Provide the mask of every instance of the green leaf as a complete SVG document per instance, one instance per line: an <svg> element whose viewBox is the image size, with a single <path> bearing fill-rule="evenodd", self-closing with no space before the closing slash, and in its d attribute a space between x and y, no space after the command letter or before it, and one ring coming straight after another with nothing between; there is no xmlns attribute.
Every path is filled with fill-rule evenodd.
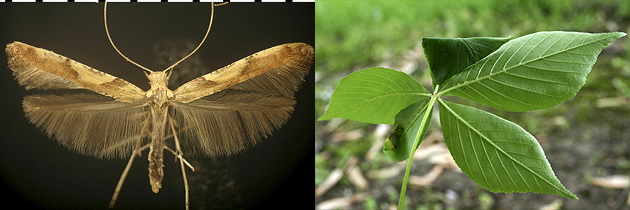
<svg viewBox="0 0 630 210"><path fill-rule="evenodd" d="M550 108L574 97L579 90L584 84L587 76L595 62L598 55L605 46L614 40L626 35L621 32L594 34L571 32L539 32L514 39L503 45L497 50L465 70L455 75L443 85L443 91L440 95L447 93L507 111L527 111Z"/></svg>
<svg viewBox="0 0 630 210"><path fill-rule="evenodd" d="M399 111L408 106L419 101L430 97L430 93L420 84L408 75L402 72L386 68L379 67L375 67L352 73L342 79L332 95L330 104L325 114L318 119L318 121L336 118L342 118L376 124L393 124L395 116Z"/></svg>
<svg viewBox="0 0 630 210"><path fill-rule="evenodd" d="M422 46L424 50L425 56L430 67L433 80L433 85L441 85L445 80L462 71L467 67L477 62L496 50L502 45L510 40L512 37L503 38L483 37L475 37L473 38L422 38Z"/></svg>
<svg viewBox="0 0 630 210"><path fill-rule="evenodd" d="M389 159L399 162L403 161L409 158L411 153L415 151L418 147L412 148L417 136L420 142L421 142L428 130L433 111L432 107L428 106L430 100L422 100L400 111L396 116L396 125L392 131L392 132L386 141L383 151ZM419 130L422 126L422 130L419 134ZM425 118L424 114L428 114L429 115ZM390 146L387 141L391 144Z"/></svg>
<svg viewBox="0 0 630 210"><path fill-rule="evenodd" d="M573 199L579 199L564 187L556 177L550 165L547 160L541 147L533 136L516 124L487 112L467 106L438 100L440 104L439 110L441 124L444 135L445 142L450 152L460 169L477 184L493 192L518 192L522 193L529 192L554 194Z"/></svg>

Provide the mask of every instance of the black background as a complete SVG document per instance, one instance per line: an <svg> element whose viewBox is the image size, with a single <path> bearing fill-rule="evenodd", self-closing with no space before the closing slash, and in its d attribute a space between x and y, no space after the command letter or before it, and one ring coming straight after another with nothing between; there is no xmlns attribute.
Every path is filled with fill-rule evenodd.
<svg viewBox="0 0 630 210"><path fill-rule="evenodd" d="M1 107L0 174L3 205L52 209L103 209L107 207L127 160L107 160L81 155L66 149L50 139L25 119L21 104L23 97L29 93L14 80L6 64L6 55L0 63L0 91ZM298 203L308 208L312 208L314 147L314 71L311 70L300 90L296 93L297 105L292 117L284 127L254 147L227 159L218 159L229 167L238 188L238 208L285 208ZM16 41L46 49L126 80L145 90L150 87L141 69L127 62L115 52L107 39L103 21L103 4L89 3L74 4L62 3L47 3L41 4L22 3L18 4L0 4L0 43L4 45ZM207 40L198 52L207 68L213 70L270 47L291 42L304 42L314 46L314 3L231 3L215 9L214 22ZM174 4L128 3L108 5L109 30L116 45L129 58L153 70L163 70L156 65L153 44L163 39L200 41L206 31L210 13L210 4L178 3ZM165 174L162 190L156 195L150 189L145 151L142 157L136 159L118 197L115 209L184 209L184 191L179 165L169 153L165 152ZM205 183L189 183L193 188ZM202 157L187 157L189 161L193 159L205 159ZM195 207L198 201L191 200L191 207ZM194 166L212 169L212 165ZM194 173L188 170L189 177Z"/></svg>

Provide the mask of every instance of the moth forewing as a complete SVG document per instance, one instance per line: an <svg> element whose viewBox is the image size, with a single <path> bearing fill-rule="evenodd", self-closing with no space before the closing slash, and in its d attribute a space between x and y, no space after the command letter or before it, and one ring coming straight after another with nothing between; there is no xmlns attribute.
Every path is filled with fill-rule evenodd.
<svg viewBox="0 0 630 210"><path fill-rule="evenodd" d="M291 97L298 88L304 77L309 71L314 58L314 50L310 45L303 43L291 43L277 46L258 52L215 71L197 78L181 86L173 91L175 97L175 101L187 103L228 88L247 80L260 76L260 79L255 79L259 85L261 92L266 91L271 91L286 97Z"/></svg>
<svg viewBox="0 0 630 210"><path fill-rule="evenodd" d="M48 50L31 46L20 42L16 41L7 45L6 52L8 59L8 65L16 79L22 85L28 90L33 89L87 89L102 95L111 97L122 102L134 102L145 97L145 92L136 86L122 79L100 71Z"/></svg>

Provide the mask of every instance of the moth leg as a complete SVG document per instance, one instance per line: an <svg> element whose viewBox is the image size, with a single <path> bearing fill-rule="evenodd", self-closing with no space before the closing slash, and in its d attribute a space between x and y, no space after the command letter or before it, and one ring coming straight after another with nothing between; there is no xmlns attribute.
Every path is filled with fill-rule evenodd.
<svg viewBox="0 0 630 210"><path fill-rule="evenodd" d="M169 126L174 127L174 125L179 125L177 121L169 115L168 118L169 122ZM174 155L174 160L177 161L179 157L177 153L172 149L165 145L164 147ZM171 129L172 131L170 135L168 135L168 139L169 138L173 137L174 138L177 133L181 133L182 131L182 129L176 132L175 129ZM193 171L194 173L194 170L190 164L184 159L184 161Z"/></svg>
<svg viewBox="0 0 630 210"><path fill-rule="evenodd" d="M172 153L176 158L176 160L180 158L177 152L174 150L165 145L166 146L164 148L168 151ZM185 158L181 157L181 159L184 163L186 165L194 172L195 170L194 168Z"/></svg>
<svg viewBox="0 0 630 210"><path fill-rule="evenodd" d="M148 144L138 149L134 150L127 165L124 170L118 183L116 188L109 205L109 208L113 208L113 206L114 206L123 183L134 160L136 156L140 156L140 154L144 149L148 148L150 144Z"/></svg>
<svg viewBox="0 0 630 210"><path fill-rule="evenodd" d="M134 148L134 152L136 149L137 151L139 147L140 148L138 152L137 153L138 157L141 157L141 151L145 150L141 148L142 140L143 131L148 135L149 135L148 130L149 121L148 119L143 121L143 126L140 133L140 138L137 142ZM144 146L145 147L149 146L148 145L148 144Z"/></svg>
<svg viewBox="0 0 630 210"><path fill-rule="evenodd" d="M180 160L180 165L182 173L185 189L186 190L185 197L185 202L186 210L190 209L189 208L189 188L185 171L184 163L183 154L180 147L179 140L176 134L175 128L172 121L169 120L169 124L172 130L174 136L176 149L177 156ZM190 167L194 170L191 165L187 163Z"/></svg>
<svg viewBox="0 0 630 210"><path fill-rule="evenodd" d="M176 133L174 129L175 128L171 129L173 130L172 134L170 134L167 136L166 136L165 140L175 136L178 133L180 133L191 128L193 126L186 126L188 127L180 128ZM170 152L175 156L175 162L180 157L177 152L165 145L164 148ZM194 167L182 156L181 159L193 172L195 171ZM175 124L177 124L177 121L171 117L169 115L169 122L172 127L174 127ZM182 154L184 153L182 151L181 153L181 148L180 147L178 151ZM179 141L180 140L176 139L177 143L179 143ZM179 144L176 145L179 146Z"/></svg>

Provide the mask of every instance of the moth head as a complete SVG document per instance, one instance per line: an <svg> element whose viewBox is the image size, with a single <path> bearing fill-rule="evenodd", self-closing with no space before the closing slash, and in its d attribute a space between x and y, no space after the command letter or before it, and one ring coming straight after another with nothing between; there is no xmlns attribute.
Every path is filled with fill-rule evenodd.
<svg viewBox="0 0 630 210"><path fill-rule="evenodd" d="M170 79L171 73L172 68L164 71L147 71L149 72L145 71L146 76L149 80L151 87L159 87L157 86L166 87L168 84L168 80Z"/></svg>

